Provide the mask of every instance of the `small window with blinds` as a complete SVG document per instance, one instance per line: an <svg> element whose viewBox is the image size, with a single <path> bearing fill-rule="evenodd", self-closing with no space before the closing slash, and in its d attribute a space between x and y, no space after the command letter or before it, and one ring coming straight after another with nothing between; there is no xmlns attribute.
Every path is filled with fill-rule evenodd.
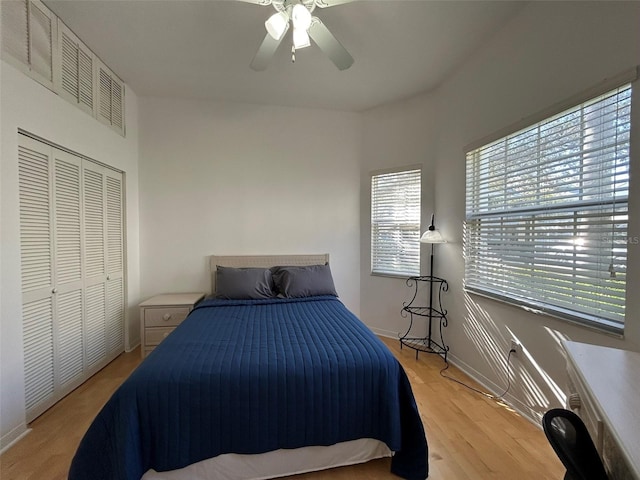
<svg viewBox="0 0 640 480"><path fill-rule="evenodd" d="M421 168L412 168L395 171L372 174L371 182L371 274L394 276L410 276L419 275L420 267L420 213L421 191Z"/></svg>
<svg viewBox="0 0 640 480"><path fill-rule="evenodd" d="M629 165L631 85L625 85L591 99L535 124L467 153L466 190L466 218L464 234L465 286L467 290L519 305L525 308L618 333L624 330L628 232Z"/></svg>

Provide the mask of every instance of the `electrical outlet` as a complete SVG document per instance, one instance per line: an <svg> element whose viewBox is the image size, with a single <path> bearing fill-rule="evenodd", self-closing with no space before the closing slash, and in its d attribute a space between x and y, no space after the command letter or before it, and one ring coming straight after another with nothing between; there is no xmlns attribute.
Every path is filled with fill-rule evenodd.
<svg viewBox="0 0 640 480"><path fill-rule="evenodd" d="M515 340L511 340L510 350L514 353L512 353L513 356L517 356L521 353L522 347L520 343Z"/></svg>

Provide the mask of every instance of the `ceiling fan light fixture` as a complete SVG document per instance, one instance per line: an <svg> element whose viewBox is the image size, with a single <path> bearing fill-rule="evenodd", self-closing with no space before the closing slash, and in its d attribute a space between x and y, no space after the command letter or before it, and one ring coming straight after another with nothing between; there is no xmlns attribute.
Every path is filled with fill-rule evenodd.
<svg viewBox="0 0 640 480"><path fill-rule="evenodd" d="M266 30L273 39L277 41L281 39L288 29L289 27L289 18L286 12L277 12L270 17L265 23Z"/></svg>
<svg viewBox="0 0 640 480"><path fill-rule="evenodd" d="M306 32L311 24L312 17L310 12L303 4L297 4L293 7L291 15L293 24L296 29L300 29Z"/></svg>
<svg viewBox="0 0 640 480"><path fill-rule="evenodd" d="M293 44L295 49L300 49L305 48L310 46L310 37L305 29L298 28L294 26L293 37Z"/></svg>

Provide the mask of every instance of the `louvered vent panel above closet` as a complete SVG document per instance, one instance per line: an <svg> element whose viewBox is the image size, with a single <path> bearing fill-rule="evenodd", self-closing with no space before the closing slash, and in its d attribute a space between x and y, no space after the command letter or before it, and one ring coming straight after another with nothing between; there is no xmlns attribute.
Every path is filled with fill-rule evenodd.
<svg viewBox="0 0 640 480"><path fill-rule="evenodd" d="M123 96L124 86L116 81L112 77L111 94L111 122L114 127L119 130L123 129L124 122L123 115Z"/></svg>
<svg viewBox="0 0 640 480"><path fill-rule="evenodd" d="M3 2L1 10L2 18L2 29L0 29L3 54L8 54L20 63L25 65L29 65L29 51L28 20L27 4L26 0L19 1L7 1Z"/></svg>
<svg viewBox="0 0 640 480"><path fill-rule="evenodd" d="M49 157L43 153L27 147L21 146L19 150L19 188L20 208L21 270L22 290L23 294L37 289L48 288L52 285L52 276L51 261L52 243L50 222Z"/></svg>
<svg viewBox="0 0 640 480"><path fill-rule="evenodd" d="M99 67L99 116L110 124L111 122L111 77L107 70L102 67Z"/></svg>
<svg viewBox="0 0 640 480"><path fill-rule="evenodd" d="M53 82L53 16L47 9L42 7L38 3L31 1L29 11L29 20L30 29L29 33L30 45L30 60L31 68L49 82Z"/></svg>
<svg viewBox="0 0 640 480"><path fill-rule="evenodd" d="M52 298L43 298L43 299L23 305L23 338L25 363L24 367L25 381L25 400L27 409L32 408L52 395L54 388L53 322Z"/></svg>
<svg viewBox="0 0 640 480"><path fill-rule="evenodd" d="M79 62L78 53L79 55L77 44L74 43L66 33L62 32L61 34L62 42L61 48L62 60L61 64L62 86L63 90L76 99L78 98L79 83L78 78Z"/></svg>
<svg viewBox="0 0 640 480"><path fill-rule="evenodd" d="M58 28L60 51L60 78L57 82L61 95L77 105L88 113L94 115L94 57L91 52L63 23L59 21Z"/></svg>
<svg viewBox="0 0 640 480"><path fill-rule="evenodd" d="M85 53L82 49L79 49L79 62L78 79L79 81L78 102L86 107L89 111L93 112L94 104L94 64L93 57L89 54Z"/></svg>
<svg viewBox="0 0 640 480"><path fill-rule="evenodd" d="M41 0L2 0L0 31L0 45L3 59L11 63L35 80L101 122L109 126L121 135L125 137L125 85Z"/></svg>
<svg viewBox="0 0 640 480"><path fill-rule="evenodd" d="M98 118L105 123L112 126L115 130L124 136L124 84L105 66L99 63L98 68L98 85L99 89L98 98Z"/></svg>

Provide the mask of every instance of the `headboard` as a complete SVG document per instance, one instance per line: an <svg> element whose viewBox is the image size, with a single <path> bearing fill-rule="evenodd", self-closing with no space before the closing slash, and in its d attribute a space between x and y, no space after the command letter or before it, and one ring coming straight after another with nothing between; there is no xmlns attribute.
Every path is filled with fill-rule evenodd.
<svg viewBox="0 0 640 480"><path fill-rule="evenodd" d="M216 272L217 266L240 268L269 268L275 266L296 266L323 265L329 263L329 253L325 254L315 254L273 255L252 255L230 256L220 256L214 255L210 256L211 284L212 288L210 293L215 294L216 290Z"/></svg>

